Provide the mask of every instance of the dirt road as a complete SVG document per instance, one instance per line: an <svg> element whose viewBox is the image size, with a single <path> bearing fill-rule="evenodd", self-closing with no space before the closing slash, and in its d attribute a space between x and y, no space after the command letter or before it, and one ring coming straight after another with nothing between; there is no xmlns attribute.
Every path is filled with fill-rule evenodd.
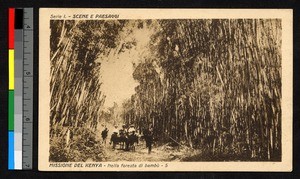
<svg viewBox="0 0 300 179"><path fill-rule="evenodd" d="M168 156L170 155L166 155L166 152L158 149L159 148L154 148L151 153L152 154L148 154L148 150L146 149L145 145L141 144L136 147L136 151L126 151L118 149L120 147L118 146L117 145L117 149L113 150L111 145L107 145L105 148L106 160L109 161L148 161L152 162L157 161L171 161L171 160Z"/></svg>

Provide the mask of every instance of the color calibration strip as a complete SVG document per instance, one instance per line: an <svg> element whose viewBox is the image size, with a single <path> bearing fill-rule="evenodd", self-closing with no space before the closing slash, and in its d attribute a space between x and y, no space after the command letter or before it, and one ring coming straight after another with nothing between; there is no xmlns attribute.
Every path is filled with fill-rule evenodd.
<svg viewBox="0 0 300 179"><path fill-rule="evenodd" d="M9 36L9 106L9 111L8 116L9 122L8 120L9 136L9 144L8 155L8 168L11 169L15 169L14 153L14 39L15 19L15 9L13 8L9 8L9 22L8 20L9 26L9 32L8 30Z"/></svg>
<svg viewBox="0 0 300 179"><path fill-rule="evenodd" d="M33 8L9 8L9 120L8 124L9 130L9 155L8 168L12 170L32 169L32 137L33 127L32 123L33 97L33 56Z"/></svg>

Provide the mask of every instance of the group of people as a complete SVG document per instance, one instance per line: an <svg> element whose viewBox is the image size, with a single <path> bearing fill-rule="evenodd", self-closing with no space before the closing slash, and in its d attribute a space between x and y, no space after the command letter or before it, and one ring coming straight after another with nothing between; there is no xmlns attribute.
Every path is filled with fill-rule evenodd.
<svg viewBox="0 0 300 179"><path fill-rule="evenodd" d="M115 127L113 131L113 133L121 135L126 134L130 135L134 135L136 131L136 130L133 124L131 124L129 128L128 127L127 129L125 124L123 124L121 129L118 129L118 125L115 125Z"/></svg>
<svg viewBox="0 0 300 179"><path fill-rule="evenodd" d="M110 144L113 144L113 149L115 149L116 145L120 143L120 147L124 148L124 144L125 146L125 150L129 150L130 147L134 147L134 151L135 149L134 143L138 143L138 136L136 133L135 125L131 124L128 129L125 124L123 124L121 129L118 128L118 125L115 125L111 135ZM142 138L144 138L146 143L146 147L148 148L148 153L150 154L152 149L153 137L153 126L151 123L148 128L142 131ZM102 141L105 145L106 143L106 139L108 135L108 131L109 131L106 126L105 128L101 134L103 141Z"/></svg>

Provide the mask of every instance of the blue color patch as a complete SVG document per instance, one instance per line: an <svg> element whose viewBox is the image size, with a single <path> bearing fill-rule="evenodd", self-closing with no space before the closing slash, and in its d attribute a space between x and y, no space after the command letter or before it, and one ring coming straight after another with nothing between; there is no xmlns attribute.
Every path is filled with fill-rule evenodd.
<svg viewBox="0 0 300 179"><path fill-rule="evenodd" d="M8 145L9 143L8 148L8 168L9 170L13 170L15 169L14 164L14 131L9 131L9 140Z"/></svg>

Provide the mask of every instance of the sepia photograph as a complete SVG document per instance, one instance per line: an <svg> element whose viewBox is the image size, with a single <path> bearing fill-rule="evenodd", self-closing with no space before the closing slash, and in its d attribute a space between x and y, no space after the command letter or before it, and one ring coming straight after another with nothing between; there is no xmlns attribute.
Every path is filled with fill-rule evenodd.
<svg viewBox="0 0 300 179"><path fill-rule="evenodd" d="M60 8L56 15L52 9L41 9L40 14L46 23L40 30L40 46L46 44L40 50L40 110L40 146L41 168L53 170L76 170L76 166L82 166L81 170L90 170L86 164L91 163L93 170L178 170L195 171L198 165L198 171L222 171L243 170L259 170L260 165L266 164L266 168L274 166L273 170L282 170L275 166L284 164L287 170L291 170L292 135L292 96L290 92L292 65L292 41L286 41L291 28L291 11L278 11L290 16L280 18L281 14L273 9L268 17L262 13L261 17L251 10L244 17L235 16L205 15L201 18L201 12L197 15L187 10L170 11L166 10L156 14L150 12L123 10L71 9L67 12ZM127 11L130 18L122 16ZM206 170L206 163L212 167Z"/></svg>

